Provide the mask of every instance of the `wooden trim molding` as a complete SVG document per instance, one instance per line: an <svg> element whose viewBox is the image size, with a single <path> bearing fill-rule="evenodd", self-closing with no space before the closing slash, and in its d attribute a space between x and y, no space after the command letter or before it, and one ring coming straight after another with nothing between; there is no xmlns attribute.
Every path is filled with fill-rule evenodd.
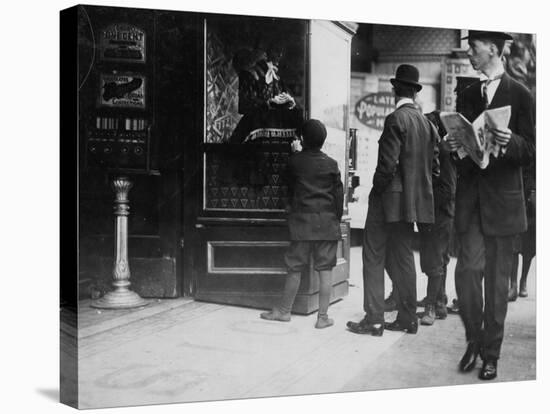
<svg viewBox="0 0 550 414"><path fill-rule="evenodd" d="M207 257L207 274L256 274L260 275L275 274L286 274L288 270L284 267L217 267L215 264L215 248L218 247L270 247L287 247L290 243L287 241L260 241L255 240L251 241L206 241Z"/></svg>

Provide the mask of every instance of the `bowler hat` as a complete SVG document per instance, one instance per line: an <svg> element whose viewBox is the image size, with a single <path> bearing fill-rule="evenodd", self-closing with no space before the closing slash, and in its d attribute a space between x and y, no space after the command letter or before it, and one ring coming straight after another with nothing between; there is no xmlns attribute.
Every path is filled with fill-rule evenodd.
<svg viewBox="0 0 550 414"><path fill-rule="evenodd" d="M419 79L419 71L415 66L407 64L402 64L397 68L395 78L391 78L390 81L394 87L396 82L408 85L415 87L418 92L422 89L422 85L418 83Z"/></svg>
<svg viewBox="0 0 550 414"><path fill-rule="evenodd" d="M478 40L482 39L495 40L513 40L513 37L509 33L503 32L487 31L469 30L468 35L460 39L462 40L469 39L473 40L477 39Z"/></svg>

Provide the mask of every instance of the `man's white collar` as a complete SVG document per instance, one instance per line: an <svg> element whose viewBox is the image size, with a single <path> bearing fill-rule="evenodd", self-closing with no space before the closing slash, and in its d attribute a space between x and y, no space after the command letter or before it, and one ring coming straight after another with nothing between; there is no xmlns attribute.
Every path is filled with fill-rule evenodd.
<svg viewBox="0 0 550 414"><path fill-rule="evenodd" d="M405 104L414 104L414 100L410 98L408 98L404 97L406 98L402 98L397 102L396 106L396 109L404 105Z"/></svg>
<svg viewBox="0 0 550 414"><path fill-rule="evenodd" d="M495 78L500 79L505 72L504 68L502 67L500 67L490 76L485 75L487 74L481 73L480 78L481 81L485 81L489 80L491 81L495 79Z"/></svg>

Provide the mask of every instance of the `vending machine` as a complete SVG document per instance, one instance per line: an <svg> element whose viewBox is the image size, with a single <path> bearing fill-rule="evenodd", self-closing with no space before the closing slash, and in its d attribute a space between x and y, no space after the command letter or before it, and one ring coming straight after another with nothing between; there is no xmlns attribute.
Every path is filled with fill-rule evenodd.
<svg viewBox="0 0 550 414"><path fill-rule="evenodd" d="M154 29L152 13L145 11L134 12L130 9L121 10L114 8L109 9L81 8L81 29L87 36L81 38L83 54L81 57L82 85L83 86L81 104L88 110L80 112L84 115L81 123L85 140L85 168L130 172L149 172L153 167L152 127L154 123L153 101L154 75Z"/></svg>

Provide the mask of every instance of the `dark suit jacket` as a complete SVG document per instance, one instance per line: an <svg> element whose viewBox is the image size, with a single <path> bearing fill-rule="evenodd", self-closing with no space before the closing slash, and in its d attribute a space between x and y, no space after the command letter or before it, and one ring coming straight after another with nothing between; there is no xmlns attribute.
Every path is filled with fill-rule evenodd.
<svg viewBox="0 0 550 414"><path fill-rule="evenodd" d="M304 149L303 151L293 154L290 158L287 173L287 180L289 187L289 209L288 222L291 240L337 240L341 239L340 222L343 212L343 187L337 162L326 154L319 150Z"/></svg>
<svg viewBox="0 0 550 414"><path fill-rule="evenodd" d="M506 149L506 153L497 158L491 157L489 164L485 169L481 169L468 157L457 162L458 178L456 200L456 228L458 232L465 232L478 204L480 209L482 230L487 236L506 236L524 232L527 228L522 171L522 167L530 164L534 157L535 149L534 105L529 90L506 74L502 78L488 109L511 105L511 118L508 126L512 132L512 137ZM464 107L463 115L470 121L474 121L484 109L481 91L481 82L478 81L463 91Z"/></svg>
<svg viewBox="0 0 550 414"><path fill-rule="evenodd" d="M436 129L414 104L404 104L397 109L386 118L383 131L379 143L377 166L374 175L371 197L381 197L384 217L384 222L434 223L434 212L432 178L433 174L438 175L437 144L439 137ZM372 202L372 208L381 203Z"/></svg>
<svg viewBox="0 0 550 414"><path fill-rule="evenodd" d="M457 176L456 165L452 158L451 153L444 144L441 139L438 144L439 153L438 156L440 173L438 177L433 177L433 191L435 219L436 223L445 217L454 218L455 210L455 200ZM447 134L446 130L440 119L440 115L438 110L425 115L434 125L438 132L439 137L442 138Z"/></svg>

